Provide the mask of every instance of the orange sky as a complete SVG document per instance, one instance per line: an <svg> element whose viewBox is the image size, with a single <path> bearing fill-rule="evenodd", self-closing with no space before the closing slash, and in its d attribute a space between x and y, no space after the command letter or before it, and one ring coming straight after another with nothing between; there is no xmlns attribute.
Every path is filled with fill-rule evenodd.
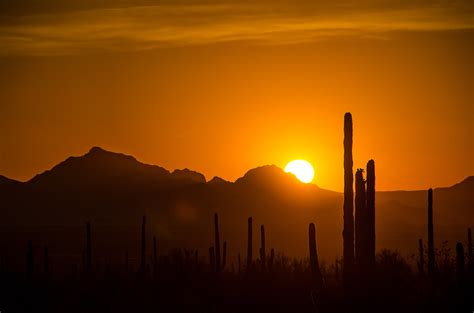
<svg viewBox="0 0 474 313"><path fill-rule="evenodd" d="M473 2L453 1L445 5L425 1L364 1L357 5L349 1L330 6L319 2L261 1L257 3L246 2L144 1L139 6L127 1L82 1L71 1L69 6L53 0L43 1L22 0L28 5L21 6L9 1L2 2L0 26L0 132L0 174L24 181L71 155L82 155L93 145L136 156L141 161L160 165L170 169L188 167L204 173L208 179L216 175L232 181L243 175L247 169L265 164L284 166L290 160L300 158L310 161L315 167L315 183L329 189L342 191L342 129L344 112L352 111L354 122L354 165L362 168L370 157L376 160L378 190L413 189L451 185L474 173L474 59Z"/></svg>

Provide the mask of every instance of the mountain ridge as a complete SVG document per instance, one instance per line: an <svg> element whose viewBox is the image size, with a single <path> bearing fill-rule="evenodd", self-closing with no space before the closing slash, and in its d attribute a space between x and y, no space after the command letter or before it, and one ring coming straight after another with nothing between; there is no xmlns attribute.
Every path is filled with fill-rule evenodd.
<svg viewBox="0 0 474 313"><path fill-rule="evenodd" d="M169 178L173 178L195 183L209 183L216 178L228 183L235 184L239 184L246 180L263 180L267 177L273 175L283 177L294 177L292 174L284 173L283 169L275 165L266 165L260 166L250 169L242 176L236 179L234 182L225 180L217 176L207 182L204 174L188 168L169 170L158 165L144 163L139 161L133 156L121 153L109 151L97 146L93 146L87 153L81 156L71 156L49 169L37 174L29 180L23 182L0 175L0 185L13 184L36 184L47 177L51 176L54 172L63 170L68 164L77 162L85 159L100 158L110 161L128 163L129 165L134 162L138 166L143 166L142 170L154 171L155 179L162 179ZM464 188L474 188L474 176L468 176L456 184L449 186L436 187L432 189ZM424 190L384 190L379 192L415 192ZM296 178L294 180L299 183ZM309 184L315 186L317 184ZM337 191L332 191L335 192L342 193Z"/></svg>

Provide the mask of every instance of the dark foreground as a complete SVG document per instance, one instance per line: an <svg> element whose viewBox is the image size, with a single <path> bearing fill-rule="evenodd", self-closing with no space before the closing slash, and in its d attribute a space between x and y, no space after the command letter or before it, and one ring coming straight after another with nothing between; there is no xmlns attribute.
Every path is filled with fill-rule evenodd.
<svg viewBox="0 0 474 313"><path fill-rule="evenodd" d="M257 259L248 272L243 263L239 272L238 264L227 265L221 273L214 272L208 263L192 254L176 251L167 256L160 256L157 262L148 264L145 270L138 270L129 264L113 265L105 263L89 270L81 266L73 266L69 271L55 272L52 264L33 267L30 273L10 273L4 267L0 276L1 291L0 312L11 312L469 312L473 312L473 277L467 265L465 272L458 273L453 259L440 256L436 276L432 279L410 266L409 262L395 253L384 251L377 256L377 266L371 277L354 277L351 284L344 289L339 262L329 265L322 264L321 269L325 284L320 288L315 288L311 278L311 271L307 261L292 260L282 255L276 255L273 261L263 268Z"/></svg>

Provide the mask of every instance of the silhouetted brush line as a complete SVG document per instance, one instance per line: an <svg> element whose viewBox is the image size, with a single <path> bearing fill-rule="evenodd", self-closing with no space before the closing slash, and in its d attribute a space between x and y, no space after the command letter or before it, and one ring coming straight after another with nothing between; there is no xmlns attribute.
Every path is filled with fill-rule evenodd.
<svg viewBox="0 0 474 313"><path fill-rule="evenodd" d="M353 160L352 155L353 135L352 118L351 113L346 113L344 117L344 193L343 216L343 247L344 267L343 271L344 275L344 279L347 283L350 278L354 261L354 227L353 204Z"/></svg>

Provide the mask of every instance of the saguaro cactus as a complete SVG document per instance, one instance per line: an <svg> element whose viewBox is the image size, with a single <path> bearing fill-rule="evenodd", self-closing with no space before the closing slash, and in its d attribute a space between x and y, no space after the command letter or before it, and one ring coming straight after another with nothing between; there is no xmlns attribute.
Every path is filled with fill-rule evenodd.
<svg viewBox="0 0 474 313"><path fill-rule="evenodd" d="M146 270L146 217L145 214L142 218L141 240L141 252L140 267L140 271L144 273Z"/></svg>
<svg viewBox="0 0 474 313"><path fill-rule="evenodd" d="M30 240L28 240L27 244L26 263L26 270L27 278L31 279L33 275L34 268L33 249L32 241Z"/></svg>
<svg viewBox="0 0 474 313"><path fill-rule="evenodd" d="M366 209L366 197L365 182L363 176L363 169L357 169L355 176L355 188L356 192L355 197L355 252L356 262L359 266L362 271L366 269L367 265L367 237L368 219Z"/></svg>
<svg viewBox="0 0 474 313"><path fill-rule="evenodd" d="M222 269L224 269L226 265L227 253L227 243L228 242L224 241L223 246L223 252L222 265Z"/></svg>
<svg viewBox="0 0 474 313"><path fill-rule="evenodd" d="M343 246L344 268L344 278L346 282L350 277L354 260L354 228L353 205L353 161L352 152L353 138L352 118L351 113L346 113L344 117L344 193L343 216L344 225L343 234Z"/></svg>
<svg viewBox="0 0 474 313"><path fill-rule="evenodd" d="M423 243L422 239L419 239L419 255L418 268L420 275L424 275L424 250Z"/></svg>
<svg viewBox="0 0 474 313"><path fill-rule="evenodd" d="M464 257L464 250L463 246L461 242L457 242L456 247L456 276L458 280L462 280L464 276L464 268L465 264Z"/></svg>
<svg viewBox="0 0 474 313"><path fill-rule="evenodd" d="M369 160L367 164L366 183L367 193L366 200L367 224L367 264L371 269L375 264L376 239L375 222L375 164L374 160Z"/></svg>
<svg viewBox="0 0 474 313"><path fill-rule="evenodd" d="M216 263L215 261L216 267L216 271L219 272L220 272L221 263L220 244L219 224L218 221L218 215L216 212L214 215L215 239L215 249Z"/></svg>
<svg viewBox="0 0 474 313"><path fill-rule="evenodd" d="M316 233L315 224L310 222L309 227L309 246L310 264L312 272L313 281L316 287L321 287L322 283L322 279L321 272L319 266L319 265L316 242Z"/></svg>
<svg viewBox="0 0 474 313"><path fill-rule="evenodd" d="M86 271L91 271L92 267L92 253L91 234L91 224L92 223L88 222L86 224Z"/></svg>
<svg viewBox="0 0 474 313"><path fill-rule="evenodd" d="M252 262L252 253L253 249L252 244L252 217L249 217L248 220L248 237L247 256L247 270L249 270L251 266Z"/></svg>
<svg viewBox="0 0 474 313"><path fill-rule="evenodd" d="M266 264L266 257L265 238L265 228L262 224L260 229L261 231L261 241L260 256L262 268L265 268Z"/></svg>
<svg viewBox="0 0 474 313"><path fill-rule="evenodd" d="M433 210L433 192L431 188L428 191L428 273L432 279L435 271L435 258L434 243Z"/></svg>

